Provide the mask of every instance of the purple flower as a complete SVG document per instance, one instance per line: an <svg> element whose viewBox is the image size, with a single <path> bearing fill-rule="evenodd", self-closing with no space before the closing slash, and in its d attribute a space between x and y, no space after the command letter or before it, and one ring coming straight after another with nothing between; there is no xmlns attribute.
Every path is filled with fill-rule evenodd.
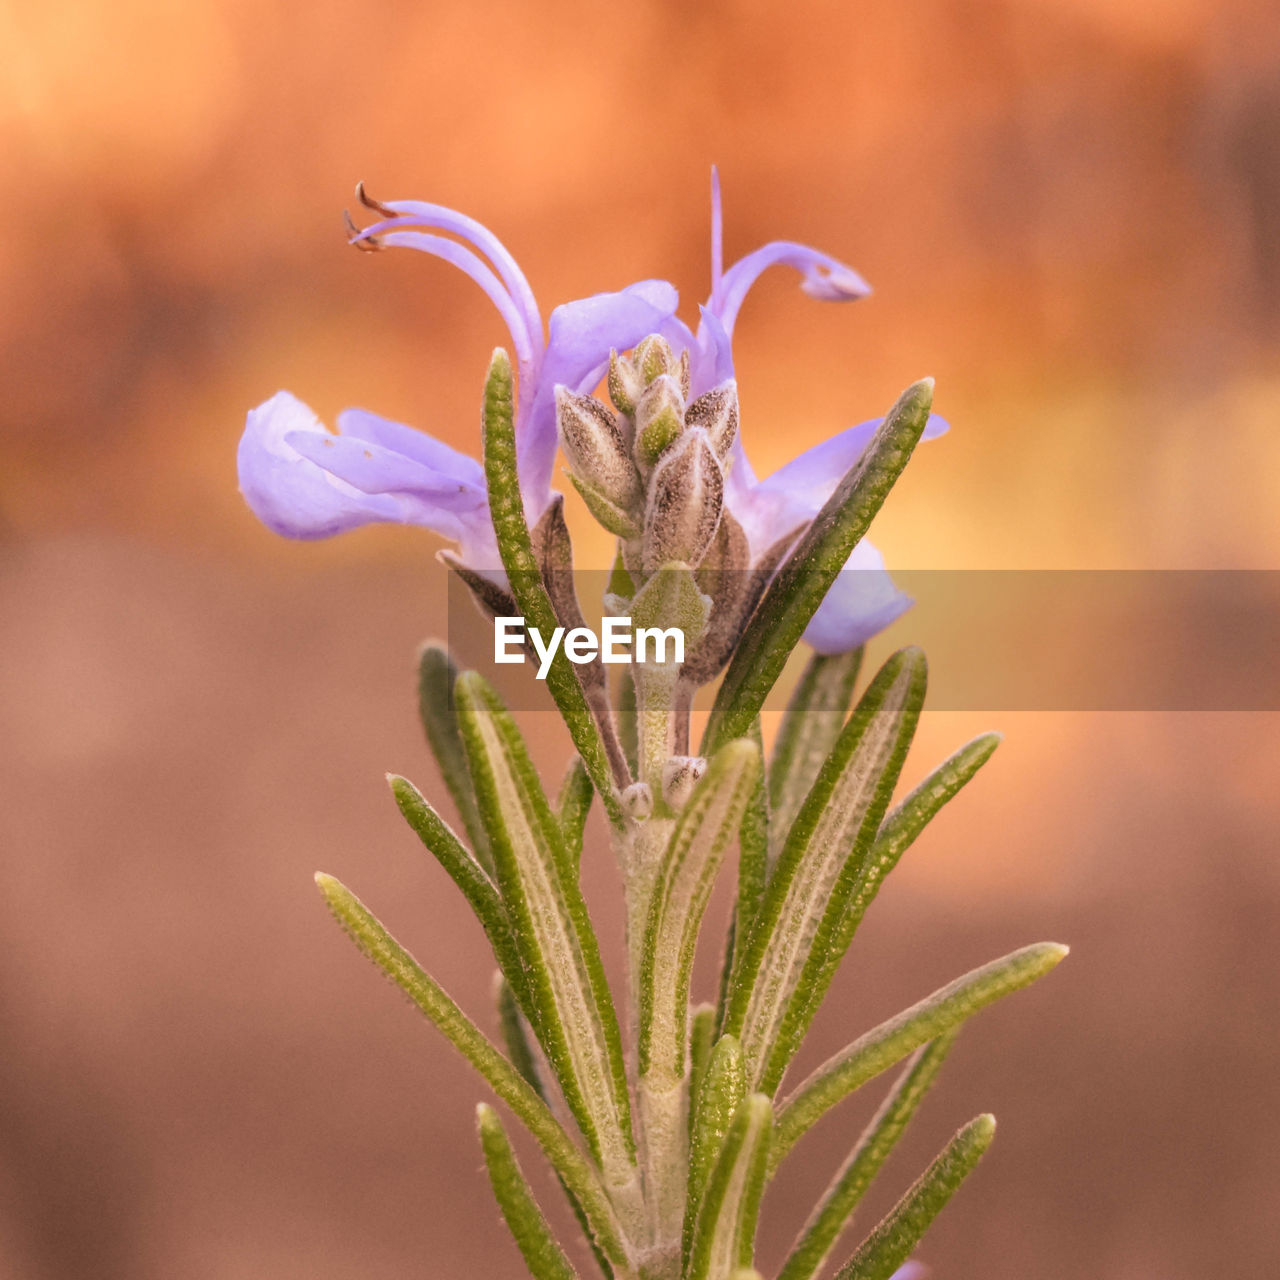
<svg viewBox="0 0 1280 1280"><path fill-rule="evenodd" d="M828 301L851 301L871 293L870 287L858 272L818 250L789 241L770 242L723 269L722 209L718 173L712 169L712 293L702 310L697 334L673 316L661 331L676 350L690 350L692 397L734 376L731 348L733 327L747 292L764 271L774 265L789 266L802 274L801 288L812 297ZM754 558L813 518L869 443L882 419L875 419L852 426L798 456L763 481L757 479L738 434L725 487L725 502L746 532ZM912 599L893 585L879 552L865 539L858 544L805 632L804 639L820 652L830 654L855 648L889 625L911 605ZM931 414L923 439L935 438L949 429L943 419Z"/></svg>
<svg viewBox="0 0 1280 1280"><path fill-rule="evenodd" d="M250 412L238 452L239 485L252 510L275 532L295 538L324 538L374 521L419 524L457 542L463 562L478 570L500 573L500 562L488 513L482 466L474 459L421 432L360 409L339 414L337 433L329 431L304 403L282 391ZM541 316L527 280L501 242L479 222L441 206L409 201L373 205L384 219L353 235L353 243L369 246L403 246L427 252L457 266L482 288L508 325L519 374L516 422L518 469L527 516L535 522L549 504L556 443L554 387L561 384L579 392L591 390L604 374L611 348L627 349L663 326L674 313L679 298L667 282L651 280L561 305L552 312L545 340Z"/></svg>

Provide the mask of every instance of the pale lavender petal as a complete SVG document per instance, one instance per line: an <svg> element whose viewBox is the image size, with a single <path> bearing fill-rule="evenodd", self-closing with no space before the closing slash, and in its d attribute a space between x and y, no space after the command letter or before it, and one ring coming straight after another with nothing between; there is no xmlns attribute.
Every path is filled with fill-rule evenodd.
<svg viewBox="0 0 1280 1280"><path fill-rule="evenodd" d="M301 430L327 434L312 410L290 394L283 391L249 412L237 456L240 489L251 509L272 531L285 536L307 539L327 537L372 522L400 520L400 506L390 497L362 493L302 457L284 438Z"/></svg>
<svg viewBox="0 0 1280 1280"><path fill-rule="evenodd" d="M867 447L883 419L877 418L850 427L802 453L760 483L760 490L777 491L806 497L816 512L831 494L840 480L857 461ZM941 416L930 414L921 438L925 440L935 439L949 431L949 425Z"/></svg>
<svg viewBox="0 0 1280 1280"><path fill-rule="evenodd" d="M284 438L286 443L304 458L363 493L408 495L424 499L446 511L461 512L472 510L486 501L483 488L475 484L429 468L414 459L369 440L310 429L289 431Z"/></svg>
<svg viewBox="0 0 1280 1280"><path fill-rule="evenodd" d="M912 599L896 587L885 569L883 558L877 549L864 539L858 543L809 624L803 638L819 653L829 655L848 651L861 645L886 628L912 605Z"/></svg>
<svg viewBox="0 0 1280 1280"><path fill-rule="evenodd" d="M527 513L535 521L548 504L556 444L554 387L561 384L576 390L586 389L586 379L596 373L608 358L611 349L627 350L651 333L658 332L676 309L679 297L673 286L661 280L642 281L618 292L603 293L558 306L551 314L548 343L531 402L523 394L518 417L518 463Z"/></svg>
<svg viewBox="0 0 1280 1280"><path fill-rule="evenodd" d="M835 259L812 248L795 242L777 241L766 245L736 262L724 275L714 305L726 331L731 334L739 311L747 292L764 271L775 264L790 266L803 274L802 289L811 296L828 301L845 301L865 296L871 292L870 286L856 271Z"/></svg>
<svg viewBox="0 0 1280 1280"><path fill-rule="evenodd" d="M337 417L338 431L343 435L352 436L377 443L404 455L435 471L452 476L460 481L480 486L484 485L483 467L477 460L414 428L358 408L343 410Z"/></svg>
<svg viewBox="0 0 1280 1280"><path fill-rule="evenodd" d="M481 223L452 209L421 201L396 201L381 206L393 211L398 217L364 229L358 238L365 239L407 224L443 230L459 236L477 249L489 259L521 313L532 346L536 349L542 345L542 320L532 290L514 258L499 239Z"/></svg>
<svg viewBox="0 0 1280 1280"><path fill-rule="evenodd" d="M392 230L378 238L386 246L413 248L443 259L464 272L481 287L502 316L509 330L523 376L534 377L541 344L541 330L531 332L527 321L513 299L494 272L474 253L453 240L419 231ZM404 220L396 219L384 225L394 228ZM373 227L360 234L367 236L373 232Z"/></svg>

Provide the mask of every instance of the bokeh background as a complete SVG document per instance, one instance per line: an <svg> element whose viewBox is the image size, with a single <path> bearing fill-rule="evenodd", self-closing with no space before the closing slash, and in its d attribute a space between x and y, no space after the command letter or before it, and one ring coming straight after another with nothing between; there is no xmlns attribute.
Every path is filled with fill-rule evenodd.
<svg viewBox="0 0 1280 1280"><path fill-rule="evenodd" d="M1280 552L1280 30L1273 6L1241 0L875 0L871 3L475 3L200 0L0 3L0 170L10 205L0 245L0 630L4 887L0 897L0 1275L23 1280L310 1280L522 1274L489 1202L473 1132L474 1079L332 928L309 881L318 866L353 883L475 1015L488 1022L483 937L393 811L380 772L393 768L439 790L415 723L411 684L416 642L444 629L444 581L428 534L384 527L319 546L273 540L236 495L233 453L246 409L287 386L326 415L359 403L474 449L479 386L501 323L466 279L416 254L360 255L344 247L340 214L358 177L378 196L434 199L497 228L525 268L546 311L556 302L654 275L676 282L690 312L708 289L708 165L722 167L730 259L775 236L808 240L856 264L878 291L851 308L815 304L777 271L750 297L736 341L747 443L762 473L932 372L953 434L921 452L876 525L890 564L912 568L1277 568ZM1001 713L1006 746L910 855L877 905L815 1030L807 1063L971 965L1044 936L1075 945L1067 966L971 1026L865 1219L900 1191L958 1123L989 1107L1001 1117L1000 1141L920 1252L946 1280L1198 1280L1280 1274L1280 890L1277 714L1043 713ZM766 1201L762 1256L774 1266L871 1101L850 1104L794 1157L791 1186ZM908 781L994 717L958 711L925 716ZM586 887L617 969L616 881L596 828ZM549 774L565 757L552 723L526 718ZM586 559L603 554L574 508Z"/></svg>

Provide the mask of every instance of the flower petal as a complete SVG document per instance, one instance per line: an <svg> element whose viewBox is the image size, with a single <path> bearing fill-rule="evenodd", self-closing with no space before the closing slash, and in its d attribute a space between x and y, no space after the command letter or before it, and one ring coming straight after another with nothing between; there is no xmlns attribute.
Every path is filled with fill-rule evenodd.
<svg viewBox="0 0 1280 1280"><path fill-rule="evenodd" d="M249 412L237 456L240 489L252 510L274 533L304 539L327 537L368 523L400 520L400 508L393 498L364 494L302 457L284 438L291 433L311 431L328 435L313 412L288 392L281 392Z"/></svg>
<svg viewBox="0 0 1280 1280"><path fill-rule="evenodd" d="M759 488L769 492L782 492L806 499L816 512L831 494L840 480L859 459L882 422L883 418L876 418L847 428L794 458L760 483ZM923 441L934 439L949 431L949 424L937 414L930 414L922 437Z"/></svg>
<svg viewBox="0 0 1280 1280"><path fill-rule="evenodd" d="M858 543L809 624L803 637L817 652L827 655L845 652L861 645L886 628L911 606L913 599L898 589L885 569L882 554L864 538Z"/></svg>
<svg viewBox="0 0 1280 1280"><path fill-rule="evenodd" d="M354 408L342 411L336 420L340 434L376 443L410 458L435 471L449 475L460 481L484 488L483 468L480 462L423 432L404 424L383 418L366 410Z"/></svg>
<svg viewBox="0 0 1280 1280"><path fill-rule="evenodd" d="M846 301L866 296L872 289L858 273L838 260L812 248L795 242L775 240L741 259L726 271L713 298L713 305L727 332L731 334L739 311L747 292L764 271L773 265L788 265L803 274L802 289L811 296L827 301Z"/></svg>
<svg viewBox="0 0 1280 1280"><path fill-rule="evenodd" d="M522 386L518 423L518 460L527 516L535 521L548 504L556 444L554 387L561 384L577 392L588 390L598 381L611 349L628 350L649 334L659 332L675 311L679 294L665 281L647 280L617 292L599 294L560 305L551 313L548 342L531 402Z"/></svg>

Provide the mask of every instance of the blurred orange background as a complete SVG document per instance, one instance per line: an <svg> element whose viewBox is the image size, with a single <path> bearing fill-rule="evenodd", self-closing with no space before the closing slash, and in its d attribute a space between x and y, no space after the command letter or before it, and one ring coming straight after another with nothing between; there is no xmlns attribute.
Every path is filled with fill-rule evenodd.
<svg viewBox="0 0 1280 1280"><path fill-rule="evenodd" d="M721 166L729 259L775 237L807 240L853 263L878 291L852 308L813 303L782 270L766 277L745 307L735 344L747 445L761 474L849 422L881 412L906 382L931 372L953 433L922 450L876 524L876 540L899 568L1275 568L1280 560L1280 30L1273 6L1241 0L908 0L904 3L383 4L6 0L0 7L0 168L12 205L0 250L2 768L6 889L0 897L0 1275L31 1280L207 1280L523 1274L491 1206L472 1129L481 1086L332 928L309 881L318 866L347 880L486 1026L489 976L481 933L395 814L379 774L393 768L441 791L414 724L414 645L444 627L444 581L429 534L385 527L309 546L273 539L239 501L233 457L245 410L286 386L323 414L357 403L475 450L479 384L502 324L475 287L438 261L345 249L340 214L358 177L380 198L425 198L472 213L503 236L544 306L655 275L679 285L688 317L708 289L708 170ZM971 1026L862 1223L892 1200L957 1124L988 1107L1002 1120L994 1151L919 1251L941 1280L1196 1280L1280 1274L1278 717L1274 714L1026 714L1000 716L1008 741L981 779L928 832L879 901L814 1032L806 1065L966 968L1043 936L1075 945L1066 967ZM850 1105L803 1147L764 1209L763 1264L774 1267L872 1102ZM620 948L615 876L596 827L586 886L616 970ZM926 714L907 782L993 718ZM528 716L549 780L567 755L546 717ZM585 561L607 554L574 507Z"/></svg>

